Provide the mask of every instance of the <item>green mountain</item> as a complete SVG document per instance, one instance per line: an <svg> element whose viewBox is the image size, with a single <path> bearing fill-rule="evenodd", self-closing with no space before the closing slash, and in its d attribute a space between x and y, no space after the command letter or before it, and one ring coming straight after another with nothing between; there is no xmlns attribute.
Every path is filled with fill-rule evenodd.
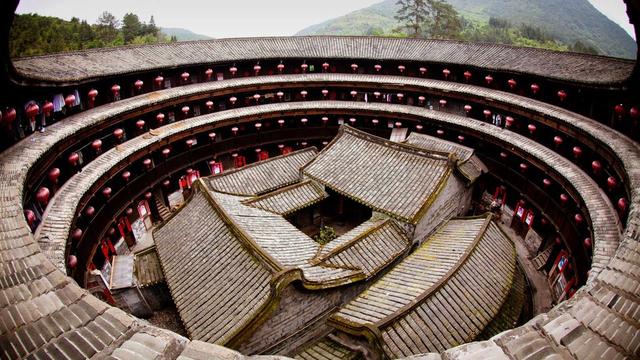
<svg viewBox="0 0 640 360"><path fill-rule="evenodd" d="M198 34L186 29L180 28L175 28L161 27L160 30L161 32L170 37L175 36L178 42L179 41L204 40L214 39L213 38L205 35Z"/></svg>
<svg viewBox="0 0 640 360"><path fill-rule="evenodd" d="M513 30L510 34L511 41L506 42L515 44L561 49L579 49L583 47L595 49L600 54L617 57L636 58L636 43L623 29L597 10L586 0L447 0L465 20L466 25L465 34L469 40L492 40L481 36L476 36L475 32L482 31L492 17L506 20L515 28L525 25L541 30L551 39L557 41L536 41L532 42L527 39L514 40ZM396 12L396 0L386 0L373 5L301 30L295 35L384 35L392 34L392 30L398 26L394 16ZM498 38L495 42L505 42Z"/></svg>

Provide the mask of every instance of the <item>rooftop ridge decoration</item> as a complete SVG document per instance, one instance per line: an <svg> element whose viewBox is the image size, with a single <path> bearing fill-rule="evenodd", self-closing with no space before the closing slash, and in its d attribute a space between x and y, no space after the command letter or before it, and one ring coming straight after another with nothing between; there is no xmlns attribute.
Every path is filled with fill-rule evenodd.
<svg viewBox="0 0 640 360"><path fill-rule="evenodd" d="M459 65L490 70L533 75L565 81L595 85L620 84L629 78L633 70L635 61L601 56L518 47L496 44L463 42L459 41L345 36L299 36L295 37L273 37L222 39L89 50L27 58L13 59L15 81L35 81L61 84L71 84L110 76L184 66L234 62L243 60L290 59L302 59L324 61L328 59L398 60ZM186 58L183 53L190 53Z"/></svg>
<svg viewBox="0 0 640 360"><path fill-rule="evenodd" d="M456 155L433 151L428 151L411 145L394 142L374 136L346 125L342 125L333 140L319 152L317 157L301 168L303 175L320 183L375 210L407 223L416 224L428 209L444 187L452 172ZM380 178L373 184L370 176L377 171L385 171L384 166L405 166L409 159L413 162L410 168L394 169L383 182ZM346 146L362 147L354 152L343 152ZM380 167L376 169L367 169L371 165ZM361 186L360 182L366 182L369 187ZM407 188L413 190L409 193L403 192ZM432 178L425 178L425 174L429 174Z"/></svg>
<svg viewBox="0 0 640 360"><path fill-rule="evenodd" d="M304 180L304 181L290 185L284 187L259 196L242 201L243 204L285 216L312 205L327 198L328 194L324 190L322 186L311 180ZM288 195L292 198L290 202L286 202L279 198ZM306 190L304 194L296 194L296 191L303 191Z"/></svg>
<svg viewBox="0 0 640 360"><path fill-rule="evenodd" d="M232 169L213 176L207 177L207 182L210 187L217 192L240 196L255 196L270 192L281 187L293 184L300 181L298 177L299 171L299 167L311 159L317 152L317 147L308 147L287 154L281 155L264 160L252 163L239 168ZM261 169L269 166L278 168L269 172ZM254 181L248 181L244 177L250 178ZM277 170L282 173L274 173ZM275 164L280 164L279 168ZM283 174L288 171L289 173Z"/></svg>

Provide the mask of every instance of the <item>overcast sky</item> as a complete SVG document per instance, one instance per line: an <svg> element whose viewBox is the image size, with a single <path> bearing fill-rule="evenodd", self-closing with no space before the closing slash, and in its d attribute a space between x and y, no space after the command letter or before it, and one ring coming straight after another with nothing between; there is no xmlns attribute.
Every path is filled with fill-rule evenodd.
<svg viewBox="0 0 640 360"><path fill-rule="evenodd" d="M176 1L156 0L120 0L98 1L76 0L21 0L17 12L22 13L35 13L69 19L74 16L94 23L101 13L106 10L114 14L120 20L126 12L136 13L143 21L148 22L152 14L158 26L185 28L197 33L217 38L274 35L291 35L306 27L347 13L381 1L382 0L322 0L316 1L294 0L228 0L222 1L200 0L180 0ZM624 2L620 0L588 0L597 8L615 22L619 24L635 39L635 35L626 15Z"/></svg>

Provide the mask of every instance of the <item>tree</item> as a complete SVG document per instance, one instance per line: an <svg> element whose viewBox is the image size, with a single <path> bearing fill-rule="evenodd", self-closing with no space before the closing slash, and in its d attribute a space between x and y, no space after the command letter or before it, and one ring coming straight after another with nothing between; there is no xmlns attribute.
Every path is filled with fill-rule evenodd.
<svg viewBox="0 0 640 360"><path fill-rule="evenodd" d="M435 1L432 6L432 17L429 28L429 34L432 38L441 39L462 39L463 24L462 20L455 9L449 4L443 1Z"/></svg>
<svg viewBox="0 0 640 360"><path fill-rule="evenodd" d="M430 11L432 7L433 0L398 0L396 4L399 8L394 18L401 23L401 28L396 30L406 29L409 30L409 36L414 37L419 37L423 35L423 28L427 19L430 15Z"/></svg>
<svg viewBox="0 0 640 360"><path fill-rule="evenodd" d="M118 36L118 29L120 25L119 21L115 17L114 15L106 11L100 15L97 21L96 30L97 38L105 45L110 45L115 41Z"/></svg>
<svg viewBox="0 0 640 360"><path fill-rule="evenodd" d="M142 35L143 25L140 21L137 15L132 13L128 13L124 15L122 23L122 31L124 42L125 44L129 44L138 36Z"/></svg>

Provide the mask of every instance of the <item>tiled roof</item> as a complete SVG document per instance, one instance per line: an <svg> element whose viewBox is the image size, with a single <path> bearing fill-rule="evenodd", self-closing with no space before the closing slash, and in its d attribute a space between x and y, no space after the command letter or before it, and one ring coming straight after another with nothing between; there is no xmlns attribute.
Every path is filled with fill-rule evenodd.
<svg viewBox="0 0 640 360"><path fill-rule="evenodd" d="M350 360L359 359L360 357L358 353L354 352L328 337L324 337L319 341L296 355L295 354L295 359L304 360Z"/></svg>
<svg viewBox="0 0 640 360"><path fill-rule="evenodd" d="M485 165L474 154L474 149L429 135L412 132L405 141L405 143L421 148L428 151L435 151L454 154L457 158L457 169L464 177L470 181L474 181L483 173L488 171Z"/></svg>
<svg viewBox="0 0 640 360"><path fill-rule="evenodd" d="M135 273L138 285L142 287L154 285L165 281L164 275L162 271L161 265L155 246L146 249L135 254Z"/></svg>
<svg viewBox="0 0 640 360"><path fill-rule="evenodd" d="M298 151L250 164L240 168L226 171L220 174L207 178L210 185L215 191L244 196L253 196L262 194L300 181L300 176L299 169L316 155L317 151L315 147L310 147Z"/></svg>
<svg viewBox="0 0 640 360"><path fill-rule="evenodd" d="M361 269L368 279L374 275L410 249L411 241L402 228L391 219L387 218L373 218L360 225L321 247L317 256L313 259L312 263L326 266Z"/></svg>
<svg viewBox="0 0 640 360"><path fill-rule="evenodd" d="M393 358L428 352L437 352L474 339L495 317L505 300L512 285L516 263L514 246L488 215L477 218L449 220L415 251L331 317L331 323L343 329L354 329L376 326L381 332L382 347L387 356Z"/></svg>
<svg viewBox="0 0 640 360"><path fill-rule="evenodd" d="M12 61L19 75L30 78L60 83L65 83L116 75L185 66L231 62L253 59L297 59L327 61L334 59L350 59L414 61L426 64L431 63L453 64L473 68L544 76L550 78L581 83L621 83L629 77L633 69L634 61L581 54L495 44L435 40L370 37L302 36L298 37L272 37L225 39L99 49L18 59Z"/></svg>
<svg viewBox="0 0 640 360"><path fill-rule="evenodd" d="M312 205L328 197L322 186L310 180L308 180L291 185L260 196L243 201L244 204L257 208L272 212L276 214L285 216L289 214Z"/></svg>
<svg viewBox="0 0 640 360"><path fill-rule="evenodd" d="M225 344L254 319L271 298L271 272L243 246L214 209L203 192L196 192L193 198L167 223L154 231L154 237L168 286L181 318L191 338L219 344Z"/></svg>
<svg viewBox="0 0 640 360"><path fill-rule="evenodd" d="M447 154L428 152L412 146L395 143L343 125L332 142L321 151L318 156L303 168L303 174L336 191L352 198L374 209L407 222L415 223L429 207L451 174L452 164Z"/></svg>

